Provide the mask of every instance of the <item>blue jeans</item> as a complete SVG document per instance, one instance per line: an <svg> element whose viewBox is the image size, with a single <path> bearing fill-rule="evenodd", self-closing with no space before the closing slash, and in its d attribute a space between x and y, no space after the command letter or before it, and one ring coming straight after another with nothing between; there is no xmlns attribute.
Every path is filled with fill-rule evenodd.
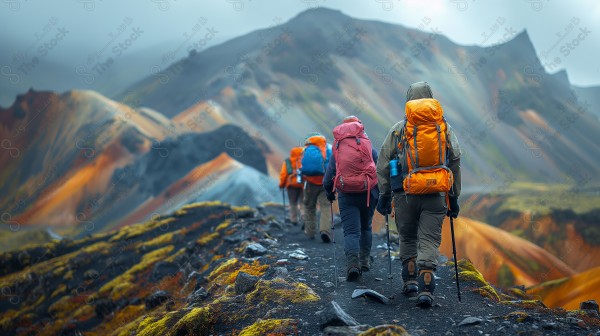
<svg viewBox="0 0 600 336"><path fill-rule="evenodd" d="M338 192L338 200L342 225L344 234L344 247L346 256L356 255L367 256L370 254L372 242L372 219L378 200L371 195L369 207L367 207L367 193L354 194Z"/></svg>

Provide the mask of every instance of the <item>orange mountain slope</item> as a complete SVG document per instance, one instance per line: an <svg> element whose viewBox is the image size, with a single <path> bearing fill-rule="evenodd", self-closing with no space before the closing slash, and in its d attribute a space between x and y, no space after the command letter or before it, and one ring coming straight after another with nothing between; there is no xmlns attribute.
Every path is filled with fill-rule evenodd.
<svg viewBox="0 0 600 336"><path fill-rule="evenodd" d="M469 258L473 263L490 282L502 286L520 285L531 286L546 281L573 275L574 271L556 257L534 244L505 231L477 221L461 217L455 221L455 233L458 258ZM449 219L447 218L443 227L443 237L440 251L447 256L452 256L452 245Z"/></svg>
<svg viewBox="0 0 600 336"><path fill-rule="evenodd" d="M201 193L212 185L216 179L231 171L242 168L244 165L235 160L224 152L214 159L198 166L191 171L186 175L172 184L157 196L146 201L124 218L117 223L118 227L135 223L142 222L151 218L153 214L162 214L171 212L192 200Z"/></svg>
<svg viewBox="0 0 600 336"><path fill-rule="evenodd" d="M13 148L13 151L0 151L0 192L8 197L0 198L0 210L12 221L22 225L38 224L51 225L72 225L89 216L94 207L101 205L102 198L113 185L111 178L115 170L131 163L135 157L148 151L157 143L176 131L172 123L162 115L149 109L133 109L126 105L111 100L93 91L71 91L60 94L49 92L38 92L32 90L19 96L11 107L0 110L0 138L5 139L3 145Z"/></svg>
<svg viewBox="0 0 600 336"><path fill-rule="evenodd" d="M539 295L542 301L549 307L562 307L566 309L578 309L581 302L593 299L600 303L600 266L566 278L545 282L527 289L527 293L534 295Z"/></svg>

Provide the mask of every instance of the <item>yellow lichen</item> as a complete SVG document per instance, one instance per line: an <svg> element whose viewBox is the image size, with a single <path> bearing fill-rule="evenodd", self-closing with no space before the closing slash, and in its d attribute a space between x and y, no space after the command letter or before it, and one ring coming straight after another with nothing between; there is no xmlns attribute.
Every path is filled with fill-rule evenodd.
<svg viewBox="0 0 600 336"><path fill-rule="evenodd" d="M461 271L459 274L459 278L461 281L468 282L473 282L475 286L480 287L487 286L488 284L484 279L480 272L465 271Z"/></svg>
<svg viewBox="0 0 600 336"><path fill-rule="evenodd" d="M223 205L223 203L219 201L206 201L202 202L198 202L189 204L183 206L180 210L184 210L183 211L197 208L204 207L210 207L214 206Z"/></svg>
<svg viewBox="0 0 600 336"><path fill-rule="evenodd" d="M298 322L294 319L268 319L264 320L259 320L253 324L243 329L239 334L239 336L271 335L270 334L284 335L291 334L290 329L294 328Z"/></svg>
<svg viewBox="0 0 600 336"><path fill-rule="evenodd" d="M208 281L212 281L216 278L222 274L226 272L230 272L235 269L238 265L239 261L237 258L232 258L224 262L211 272L207 278Z"/></svg>
<svg viewBox="0 0 600 336"><path fill-rule="evenodd" d="M273 280L259 280L256 285L254 290L248 293L246 300L248 302L261 300L264 302L274 302L279 304L290 303L298 303L315 302L320 300L320 298L310 287L303 283L289 283L283 279L277 278Z"/></svg>
<svg viewBox="0 0 600 336"><path fill-rule="evenodd" d="M65 318L74 310L74 305L72 301L72 297L69 295L67 295L62 297L58 300L48 307L48 311L51 315L58 319Z"/></svg>
<svg viewBox="0 0 600 336"><path fill-rule="evenodd" d="M83 317L89 317L93 316L94 312L94 308L93 306L88 304L84 304L75 310L71 316L71 319L79 319Z"/></svg>
<svg viewBox="0 0 600 336"><path fill-rule="evenodd" d="M170 334L174 335L178 335L185 331L187 335L202 334L202 335L210 333L210 328L216 321L214 314L209 307L202 307L200 308L193 308L174 325Z"/></svg>
<svg viewBox="0 0 600 336"><path fill-rule="evenodd" d="M153 229L167 225L167 226L172 222L176 221L176 219L172 217L167 218L163 219L158 218L145 223L136 224L124 227L120 229L114 236L109 239L109 242L113 242L137 237Z"/></svg>
<svg viewBox="0 0 600 336"><path fill-rule="evenodd" d="M234 283L237 276L239 272L244 272L251 275L257 276L261 277L269 266L267 265L261 265L259 261L255 260L250 264L243 264L238 270L231 272L225 284L230 284Z"/></svg>
<svg viewBox="0 0 600 336"><path fill-rule="evenodd" d="M168 244L172 242L174 234L178 233L176 232L170 232L162 235L160 235L140 245L140 247L147 247L145 248Z"/></svg>
<svg viewBox="0 0 600 336"><path fill-rule="evenodd" d="M395 325L381 325L369 329L357 335L360 336L411 336L403 327Z"/></svg>
<svg viewBox="0 0 600 336"><path fill-rule="evenodd" d="M516 300L512 301L501 301L502 304L514 306L531 309L532 308L546 308L545 304L542 301L538 300Z"/></svg>
<svg viewBox="0 0 600 336"><path fill-rule="evenodd" d="M227 228L231 223L231 221L230 220L226 220L224 221L216 227L215 231L222 231L222 230Z"/></svg>
<svg viewBox="0 0 600 336"><path fill-rule="evenodd" d="M147 318L143 321L148 323L141 323L137 330L136 336L141 336L162 335L166 334L170 325L176 314L179 314L179 312L169 312L164 315L161 319L151 322L147 322Z"/></svg>
<svg viewBox="0 0 600 336"><path fill-rule="evenodd" d="M51 298L53 298L64 293L65 292L67 287L66 286L65 284L59 284L56 290L54 290L50 297Z"/></svg>
<svg viewBox="0 0 600 336"><path fill-rule="evenodd" d="M119 276L116 277L112 280L102 286L98 291L100 295L111 293L116 286L122 283L133 282L134 278L134 275L138 272L146 269L156 262L165 258L165 256L169 253L174 249L174 245L169 245L162 248L147 253L143 256L141 261Z"/></svg>
<svg viewBox="0 0 600 336"><path fill-rule="evenodd" d="M527 313L522 311L513 311L515 312L511 312L504 317L506 320L515 318L518 322L523 322L532 317Z"/></svg>
<svg viewBox="0 0 600 336"><path fill-rule="evenodd" d="M478 292L481 296L486 297L494 301L500 301L500 299L496 291L492 286L488 284L477 289Z"/></svg>
<svg viewBox="0 0 600 336"><path fill-rule="evenodd" d="M209 243L213 240L219 237L219 233L217 232L213 232L215 233L206 233L201 236L196 242L201 246L205 245Z"/></svg>
<svg viewBox="0 0 600 336"><path fill-rule="evenodd" d="M128 295L135 287L135 285L130 282L126 281L124 281L124 282L116 284L112 289L110 295L110 299L113 301L117 301L128 296Z"/></svg>

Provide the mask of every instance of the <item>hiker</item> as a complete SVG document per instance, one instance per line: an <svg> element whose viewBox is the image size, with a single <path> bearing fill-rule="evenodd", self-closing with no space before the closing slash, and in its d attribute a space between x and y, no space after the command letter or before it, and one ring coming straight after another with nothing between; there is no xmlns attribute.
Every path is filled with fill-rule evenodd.
<svg viewBox="0 0 600 336"><path fill-rule="evenodd" d="M373 148L361 122L356 116L348 116L333 131L334 136L333 155L329 162L323 183L328 199L331 203L335 200L337 190L340 213L344 235L344 248L347 265L347 281L356 281L360 275L370 269L370 256L372 241L372 219L379 194L376 171L377 151Z"/></svg>
<svg viewBox="0 0 600 336"><path fill-rule="evenodd" d="M331 145L328 145L325 137L318 133L312 133L305 141L305 147L303 157L301 163L302 170L301 170L304 182L303 200L305 211L305 233L309 239L314 239L316 234L316 208L318 203L321 213L319 223L319 230L322 241L328 244L331 240L331 225L325 210L329 208L329 203L322 185L325 172L331 153Z"/></svg>
<svg viewBox="0 0 600 336"><path fill-rule="evenodd" d="M304 148L302 147L295 147L290 150L290 157L284 160L280 173L279 189L287 189L287 193L290 207L290 220L293 225L297 225L299 217L302 211L302 203L303 191L302 176L300 171L302 156Z"/></svg>
<svg viewBox="0 0 600 336"><path fill-rule="evenodd" d="M431 307L435 288L435 272L437 265L438 249L441 243L442 225L445 216L456 218L459 212L458 198L461 190L460 159L460 148L456 137L451 128L444 120L442 107L432 94L430 86L425 82L418 82L411 85L407 91L405 119L394 125L388 133L382 146L377 164L377 174L380 194L377 209L383 215L391 214L392 196L395 209L395 220L400 237L400 256L402 263L403 293L410 296L417 295L417 305L423 308Z"/></svg>

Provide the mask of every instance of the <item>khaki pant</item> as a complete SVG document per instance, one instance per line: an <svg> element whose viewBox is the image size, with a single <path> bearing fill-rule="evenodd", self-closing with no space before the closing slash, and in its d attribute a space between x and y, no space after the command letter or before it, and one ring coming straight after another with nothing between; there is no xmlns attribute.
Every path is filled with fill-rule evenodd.
<svg viewBox="0 0 600 336"><path fill-rule="evenodd" d="M400 237L400 257L403 262L411 258L416 257L417 266L421 269L428 269L435 270L437 266L438 251L441 241L443 220L446 215L447 209L445 194L409 195L401 194L394 194L395 218Z"/></svg>
<svg viewBox="0 0 600 336"><path fill-rule="evenodd" d="M303 201L305 208L305 232L308 237L314 237L316 233L316 220L317 204L319 205L320 211L319 232L325 232L330 235L331 233L330 203L327 199L325 191L322 185L316 185L306 182L305 185L303 197Z"/></svg>
<svg viewBox="0 0 600 336"><path fill-rule="evenodd" d="M290 219L292 223L298 223L298 217L302 215L303 207L302 208L303 198L303 188L289 188L288 186L287 190L290 208Z"/></svg>

